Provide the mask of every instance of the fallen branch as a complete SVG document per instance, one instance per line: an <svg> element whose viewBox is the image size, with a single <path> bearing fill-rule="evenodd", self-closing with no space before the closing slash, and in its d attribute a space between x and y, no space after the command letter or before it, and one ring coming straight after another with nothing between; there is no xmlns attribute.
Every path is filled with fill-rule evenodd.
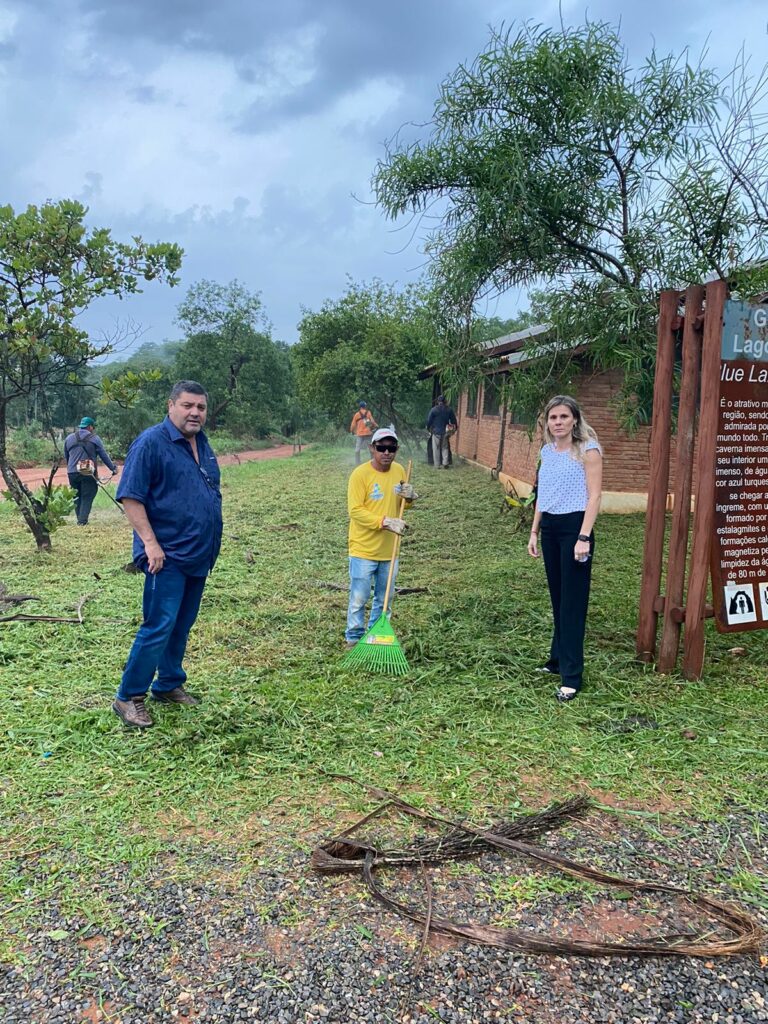
<svg viewBox="0 0 768 1024"><path fill-rule="evenodd" d="M33 595L17 594L9 594L6 587L0 580L0 607L7 605L14 605L29 601L40 601L39 597Z"/></svg>
<svg viewBox="0 0 768 1024"><path fill-rule="evenodd" d="M315 585L319 588L345 593L349 591L348 585L341 585L329 582L317 581ZM404 595L422 593L428 592L428 588L424 587L395 587L395 593L399 595Z"/></svg>
<svg viewBox="0 0 768 1024"><path fill-rule="evenodd" d="M93 595L86 594L81 597L76 607L76 612L78 620L82 625L83 621L82 610L85 604L90 598Z"/></svg>
<svg viewBox="0 0 768 1024"><path fill-rule="evenodd" d="M40 601L39 597L32 595L25 595L3 594L0 597L0 606L5 605L14 605L29 601Z"/></svg>
<svg viewBox="0 0 768 1024"><path fill-rule="evenodd" d="M522 841L556 829L586 812L591 804L583 797L552 805L541 812L499 822L488 831L423 811L380 789L361 784L384 803L335 838L320 845L312 852L312 865L320 874L361 873L372 895L390 909L422 925L426 929L494 947L519 952L593 956L620 955L712 957L748 953L758 949L763 935L756 921L738 906L662 882L639 881L615 876ZM473 923L463 923L433 916L431 890L427 889L427 910L396 900L380 888L374 876L376 868L387 866L421 865L472 856L493 849L522 856L575 878L626 891L670 894L701 910L732 933L732 937L714 936L711 929L665 934L632 940L550 938L531 931ZM390 809L449 829L437 838L418 838L409 847L381 850L368 843L351 839L351 834L368 821ZM336 776L355 783L351 777Z"/></svg>
<svg viewBox="0 0 768 1024"><path fill-rule="evenodd" d="M427 948L432 921L433 909L433 890L425 865L422 859L420 866L427 899L427 905L421 944L416 958L411 969L409 986L401 1004L399 1015L401 1019L405 1017L411 1003L416 980L421 972L424 956Z"/></svg>
<svg viewBox="0 0 768 1024"><path fill-rule="evenodd" d="M47 615L33 615L20 613L0 618L0 623L5 623L13 621L39 621L82 624L82 619Z"/></svg>
<svg viewBox="0 0 768 1024"><path fill-rule="evenodd" d="M49 615L35 615L20 613L0 618L0 624L16 621L37 621L54 622L83 625L83 620L79 618L64 617ZM132 618L99 618L88 620L92 623L97 624L119 624L132 623L136 620Z"/></svg>
<svg viewBox="0 0 768 1024"><path fill-rule="evenodd" d="M86 603L92 598L94 594L86 594L81 596L76 606L76 618L50 615L35 615L20 612L0 618L0 624L14 621L36 621L53 622L82 625L84 622L83 609ZM134 621L127 618L119 618L115 619L98 619L99 623L124 623ZM31 600L40 600L36 597L24 598ZM3 602L10 597L3 597Z"/></svg>

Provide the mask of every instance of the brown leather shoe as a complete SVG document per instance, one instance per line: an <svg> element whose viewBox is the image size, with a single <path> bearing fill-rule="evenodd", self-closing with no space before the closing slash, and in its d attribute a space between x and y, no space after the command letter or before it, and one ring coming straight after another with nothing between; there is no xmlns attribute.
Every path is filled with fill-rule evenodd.
<svg viewBox="0 0 768 1024"><path fill-rule="evenodd" d="M351 650L357 646L358 641L345 641L344 646L344 650L347 651Z"/></svg>
<svg viewBox="0 0 768 1024"><path fill-rule="evenodd" d="M151 690L151 696L153 700L160 703L177 704L192 706L200 704L200 699L188 692L182 687L177 687L169 691L159 693Z"/></svg>
<svg viewBox="0 0 768 1024"><path fill-rule="evenodd" d="M112 710L123 722L127 727L140 729L150 727L154 724L145 707L145 699L143 695L124 701L116 698L112 705Z"/></svg>

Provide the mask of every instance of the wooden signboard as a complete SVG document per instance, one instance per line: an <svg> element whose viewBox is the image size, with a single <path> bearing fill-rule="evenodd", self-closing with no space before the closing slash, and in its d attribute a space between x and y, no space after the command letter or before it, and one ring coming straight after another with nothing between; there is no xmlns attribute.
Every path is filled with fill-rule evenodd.
<svg viewBox="0 0 768 1024"><path fill-rule="evenodd" d="M721 633L768 628L768 307L729 300L725 304L721 350L719 403L714 472L714 515L711 551L711 572L716 626Z"/></svg>

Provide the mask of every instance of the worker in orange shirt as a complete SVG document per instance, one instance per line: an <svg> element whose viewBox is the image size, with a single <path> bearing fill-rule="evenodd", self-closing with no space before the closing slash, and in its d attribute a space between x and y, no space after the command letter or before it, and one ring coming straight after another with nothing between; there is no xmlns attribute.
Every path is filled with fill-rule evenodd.
<svg viewBox="0 0 768 1024"><path fill-rule="evenodd" d="M362 452L367 452L371 437L378 425L369 410L365 401L360 401L358 411L354 414L349 431L355 436L355 464L360 464Z"/></svg>

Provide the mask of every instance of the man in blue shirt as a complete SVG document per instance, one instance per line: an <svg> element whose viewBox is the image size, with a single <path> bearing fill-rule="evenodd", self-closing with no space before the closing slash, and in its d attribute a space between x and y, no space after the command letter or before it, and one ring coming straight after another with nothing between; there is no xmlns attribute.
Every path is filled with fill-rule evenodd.
<svg viewBox="0 0 768 1024"><path fill-rule="evenodd" d="M144 431L130 446L116 496L134 530L133 553L134 563L144 572L143 618L124 669L121 684L112 708L128 727L147 728L153 724L144 704L149 690L153 699L162 703L196 705L200 700L185 690L186 674L182 667L188 636L199 610L205 583L219 553L222 535L222 506L219 465L202 429L207 418L207 392L196 381L181 381L172 388L168 403L168 414L163 422Z"/></svg>
<svg viewBox="0 0 768 1024"><path fill-rule="evenodd" d="M117 468L107 453L101 440L95 432L95 422L92 417L86 416L81 419L78 429L66 437L64 444L64 454L67 460L67 470L69 483L76 493L74 507L78 526L87 526L92 505L98 489L97 476L97 458L101 460L111 471L113 476L117 473Z"/></svg>

